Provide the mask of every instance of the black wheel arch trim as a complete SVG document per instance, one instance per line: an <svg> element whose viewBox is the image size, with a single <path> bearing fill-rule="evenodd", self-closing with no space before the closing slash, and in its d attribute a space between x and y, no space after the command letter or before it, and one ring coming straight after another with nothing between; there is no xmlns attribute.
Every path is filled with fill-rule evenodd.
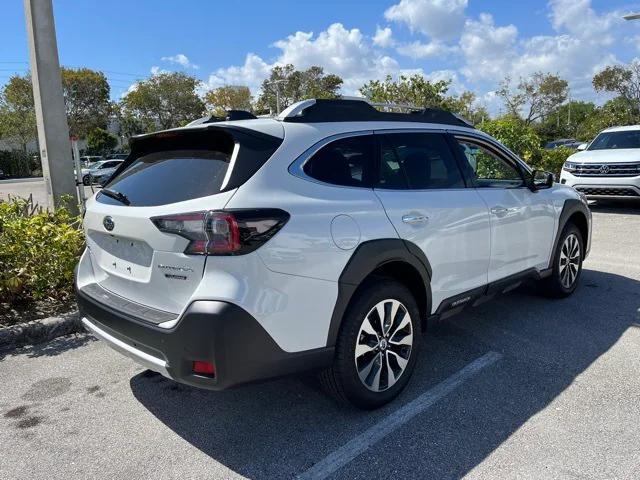
<svg viewBox="0 0 640 480"><path fill-rule="evenodd" d="M587 226L586 238L584 238L584 259L589 252L591 241L591 213L587 205L582 201L578 199L566 199L559 217L558 226L553 243L549 263L549 268L553 268L553 262L560 237L570 218L577 213L583 215Z"/></svg>
<svg viewBox="0 0 640 480"><path fill-rule="evenodd" d="M343 318L354 295L364 280L376 270L386 264L393 262L403 262L414 268L423 280L424 291L426 300L425 311L425 319L431 312L431 294L430 281L432 273L430 262L422 250L412 242L396 238L380 239L363 242L355 249L351 257L345 266L338 280L338 295L331 318L327 341L327 346L331 347L335 345Z"/></svg>

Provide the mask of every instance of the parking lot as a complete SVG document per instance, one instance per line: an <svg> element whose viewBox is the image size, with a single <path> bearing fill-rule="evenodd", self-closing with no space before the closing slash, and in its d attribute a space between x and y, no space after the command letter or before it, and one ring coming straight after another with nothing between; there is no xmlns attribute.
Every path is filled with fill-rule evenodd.
<svg viewBox="0 0 640 480"><path fill-rule="evenodd" d="M181 386L141 368L87 335L65 337L41 346L0 353L0 478L32 479L139 478L389 478L599 478L640 479L640 327L640 203L613 203L594 206L593 246L576 294L565 300L550 300L537 295L534 287L524 287L432 327L425 336L423 354L409 387L398 399L379 411L363 412L337 405L320 391L313 376L283 379L216 393Z"/></svg>
<svg viewBox="0 0 640 480"><path fill-rule="evenodd" d="M36 204L43 206L47 204L46 193L46 188L44 182L41 178L33 178L24 180L20 179L14 180L6 180L0 181L0 200L6 200L10 197L17 197L28 198L31 194L35 205ZM85 197L88 198L100 188L96 184L92 187L84 187L85 193Z"/></svg>

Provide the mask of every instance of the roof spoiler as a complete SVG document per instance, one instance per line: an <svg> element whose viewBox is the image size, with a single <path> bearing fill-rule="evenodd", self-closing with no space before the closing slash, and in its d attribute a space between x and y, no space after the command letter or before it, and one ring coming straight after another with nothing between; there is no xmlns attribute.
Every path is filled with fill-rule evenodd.
<svg viewBox="0 0 640 480"><path fill-rule="evenodd" d="M249 111L241 110L226 110L224 117L212 115L202 117L189 123L187 126L190 126L203 124L221 122L225 121L244 120L256 119L257 117Z"/></svg>

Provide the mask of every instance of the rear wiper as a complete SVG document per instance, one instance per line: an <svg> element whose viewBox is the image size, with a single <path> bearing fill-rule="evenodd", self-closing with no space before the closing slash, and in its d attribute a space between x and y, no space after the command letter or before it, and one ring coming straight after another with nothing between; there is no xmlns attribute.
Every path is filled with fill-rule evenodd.
<svg viewBox="0 0 640 480"><path fill-rule="evenodd" d="M120 192L111 189L105 188L104 188L100 190L101 193L122 203L127 206L130 205L130 201L126 195Z"/></svg>

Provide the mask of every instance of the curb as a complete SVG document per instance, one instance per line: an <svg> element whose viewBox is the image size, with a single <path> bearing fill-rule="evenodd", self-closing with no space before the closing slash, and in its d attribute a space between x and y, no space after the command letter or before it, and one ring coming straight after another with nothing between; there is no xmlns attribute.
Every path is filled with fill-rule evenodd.
<svg viewBox="0 0 640 480"><path fill-rule="evenodd" d="M59 316L36 320L21 324L4 327L0 327L0 349L14 348L46 342L55 338L66 335L79 332L84 330L77 310Z"/></svg>

